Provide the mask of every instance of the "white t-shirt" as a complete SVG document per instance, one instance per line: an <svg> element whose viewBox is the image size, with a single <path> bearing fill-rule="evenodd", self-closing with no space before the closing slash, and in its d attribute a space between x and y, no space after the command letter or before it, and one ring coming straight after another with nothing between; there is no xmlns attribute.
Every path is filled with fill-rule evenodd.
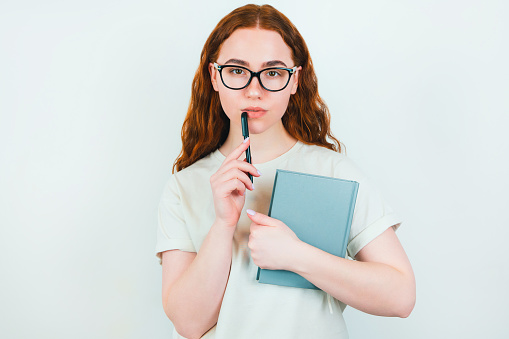
<svg viewBox="0 0 509 339"><path fill-rule="evenodd" d="M223 299L217 324L201 338L210 339L243 339L300 338L341 339L349 337L342 313L346 305L320 290L295 288L260 283L256 280L257 266L253 263L248 246L250 220L246 215L247 208L264 214L268 213L276 169L282 169L357 181L359 187L347 250L350 257L354 259L357 252L389 227L398 228L401 221L350 159L344 155L319 146L308 145L298 141L290 150L275 159L254 166L262 173L262 177L254 177L255 191L246 191L246 201L234 235L231 271ZM191 252L199 250L215 219L215 214L210 179L226 158L217 150L204 158L171 176L164 189L160 203L156 250L157 256L161 259L161 252L174 249ZM174 339L184 338L174 331Z"/></svg>

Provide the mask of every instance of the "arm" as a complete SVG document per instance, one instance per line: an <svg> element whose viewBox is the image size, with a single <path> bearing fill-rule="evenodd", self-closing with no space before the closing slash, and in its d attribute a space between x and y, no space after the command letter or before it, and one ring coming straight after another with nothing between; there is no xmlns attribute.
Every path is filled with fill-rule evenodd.
<svg viewBox="0 0 509 339"><path fill-rule="evenodd" d="M364 312L376 315L407 317L411 312L415 303L415 278L409 261L392 227L387 230L361 249L356 255L357 262L332 255L301 241L289 227L281 221L253 211L249 210L247 212L252 221L248 246L251 250L251 255L255 264L263 269L280 269L292 271L302 276L319 288L345 303Z"/></svg>
<svg viewBox="0 0 509 339"><path fill-rule="evenodd" d="M188 339L199 338L216 324L229 275L232 255L232 239L235 228L222 226L215 223L211 228L198 253L175 250L163 252L162 258L163 272L163 307L167 316L173 323L177 332Z"/></svg>
<svg viewBox="0 0 509 339"><path fill-rule="evenodd" d="M415 278L409 260L392 227L389 227L386 231L372 241L358 252L356 256L357 262L332 255L305 243L300 242L295 253L295 259L290 265L289 269L301 275L315 285L339 300L357 309L374 315L408 317L414 307L416 295Z"/></svg>
<svg viewBox="0 0 509 339"><path fill-rule="evenodd" d="M199 338L216 324L228 279L231 265L233 235L243 207L245 202L245 193L247 189L252 190L253 186L246 173L248 172L257 177L260 175L252 165L238 159L251 143L247 138L242 144L229 154L216 173L211 176L210 181L214 201L215 215L215 220L197 253L185 252L177 250L170 250L163 253L162 261L163 269L163 307L178 333L188 338Z"/></svg>

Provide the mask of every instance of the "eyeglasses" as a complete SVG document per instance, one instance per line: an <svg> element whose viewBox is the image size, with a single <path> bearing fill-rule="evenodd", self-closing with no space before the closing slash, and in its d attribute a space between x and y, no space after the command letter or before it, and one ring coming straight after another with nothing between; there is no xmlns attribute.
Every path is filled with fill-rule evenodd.
<svg viewBox="0 0 509 339"><path fill-rule="evenodd" d="M214 67L219 71L222 82L226 88L234 90L239 90L247 87L250 83L253 77L258 78L260 84L265 90L273 92L280 91L287 87L291 76L296 71L297 66L292 68L274 67L262 69L258 72L253 72L247 68L241 66L231 65L219 65L214 62Z"/></svg>

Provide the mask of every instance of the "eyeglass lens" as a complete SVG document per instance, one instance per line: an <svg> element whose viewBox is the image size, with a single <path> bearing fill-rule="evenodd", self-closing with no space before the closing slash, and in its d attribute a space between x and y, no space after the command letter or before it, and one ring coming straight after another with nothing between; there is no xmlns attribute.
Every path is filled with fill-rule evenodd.
<svg viewBox="0 0 509 339"><path fill-rule="evenodd" d="M265 69L260 75L259 79L262 86L269 90L275 91L283 89L287 84L291 73L287 70L274 68L272 69ZM243 68L236 66L222 66L222 79L225 85L233 89L241 89L247 85L251 77L250 72Z"/></svg>

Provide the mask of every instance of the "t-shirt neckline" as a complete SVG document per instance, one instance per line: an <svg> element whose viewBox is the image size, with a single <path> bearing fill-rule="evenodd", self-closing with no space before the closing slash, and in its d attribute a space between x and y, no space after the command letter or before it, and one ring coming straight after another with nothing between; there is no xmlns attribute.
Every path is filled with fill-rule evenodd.
<svg viewBox="0 0 509 339"><path fill-rule="evenodd" d="M290 157L298 151L304 144L299 140L297 140L297 141L289 150L275 158L271 160L261 163L255 164L256 169L257 168L264 168L272 166L276 163L277 163ZM226 158L218 149L211 154L222 163Z"/></svg>

